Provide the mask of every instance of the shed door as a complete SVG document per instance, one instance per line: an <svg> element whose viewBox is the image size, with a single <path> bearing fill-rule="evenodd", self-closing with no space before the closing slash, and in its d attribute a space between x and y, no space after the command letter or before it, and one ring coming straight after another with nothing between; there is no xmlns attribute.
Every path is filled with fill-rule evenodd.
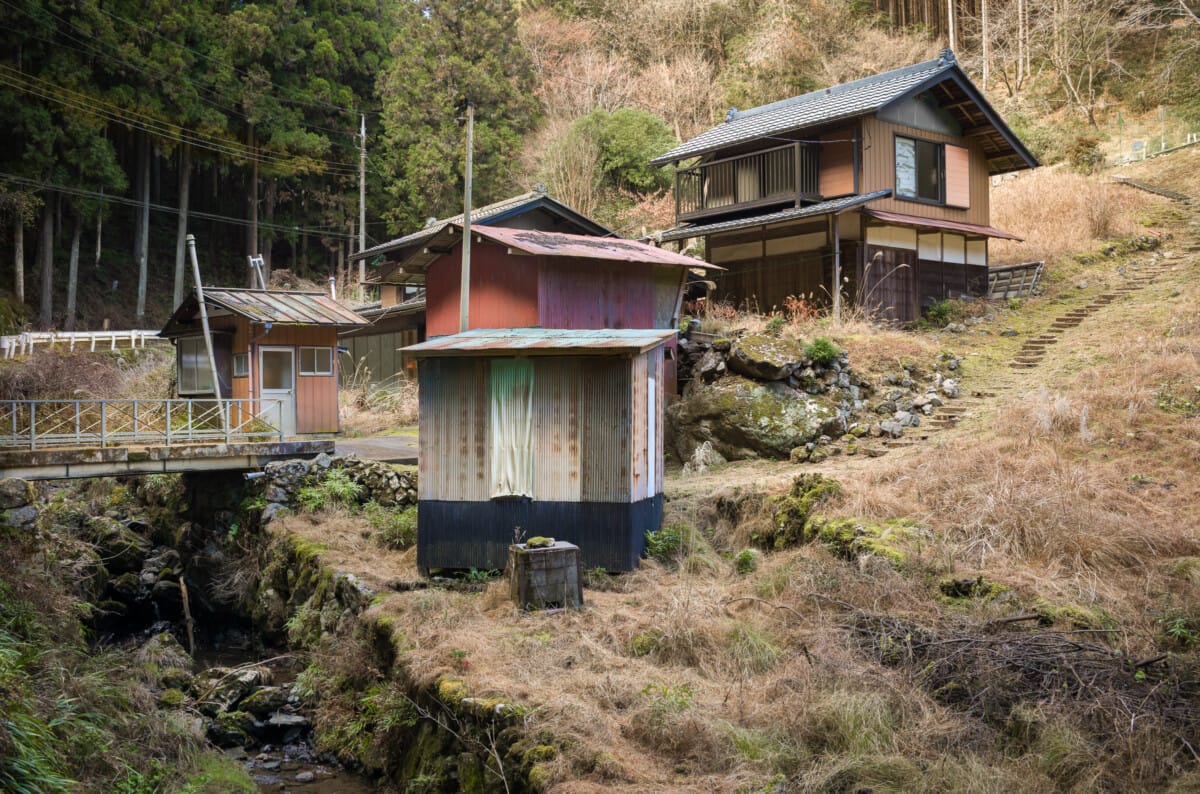
<svg viewBox="0 0 1200 794"><path fill-rule="evenodd" d="M533 498L533 458L532 454L533 386L534 366L529 359L494 359L490 366L491 435L492 445L490 498L517 497Z"/></svg>
<svg viewBox="0 0 1200 794"><path fill-rule="evenodd" d="M263 401L262 413L265 420L282 430L285 436L296 435L295 350L290 347L261 347L260 351L259 372L261 380L260 387L260 396Z"/></svg>

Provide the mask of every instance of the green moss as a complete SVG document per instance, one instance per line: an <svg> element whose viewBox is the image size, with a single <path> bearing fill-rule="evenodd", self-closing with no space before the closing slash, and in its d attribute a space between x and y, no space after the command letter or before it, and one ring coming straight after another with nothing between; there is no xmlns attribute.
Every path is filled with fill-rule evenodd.
<svg viewBox="0 0 1200 794"><path fill-rule="evenodd" d="M448 678L441 678L437 681L436 688L438 696L444 703L451 705L458 705L467 695L467 689L465 684L460 680Z"/></svg>
<svg viewBox="0 0 1200 794"><path fill-rule="evenodd" d="M531 788L536 791L547 791L554 782L555 778L552 768L548 765L544 764L537 764L528 772L528 781Z"/></svg>
<svg viewBox="0 0 1200 794"><path fill-rule="evenodd" d="M558 754L558 749L551 745L540 744L542 745L536 745L522 754L522 765L531 766L540 762L553 760Z"/></svg>
<svg viewBox="0 0 1200 794"><path fill-rule="evenodd" d="M186 702L187 698L184 692L173 688L168 688L159 693L157 700L159 706L170 709L178 708Z"/></svg>
<svg viewBox="0 0 1200 794"><path fill-rule="evenodd" d="M243 765L233 760L216 755L205 755L200 760L197 771L186 780L179 789L178 794L255 794L259 789Z"/></svg>
<svg viewBox="0 0 1200 794"><path fill-rule="evenodd" d="M1105 610L1097 606L1087 607L1075 604L1054 604L1039 598L1030 607L1031 612L1038 615L1040 624L1046 626L1054 625L1074 629L1112 629L1118 626L1117 621Z"/></svg>
<svg viewBox="0 0 1200 794"><path fill-rule="evenodd" d="M906 566L908 547L914 541L919 540L923 532L914 522L906 519L891 519L877 523L855 518L823 518L810 522L809 530L818 539L830 547L833 552L844 559L854 560L865 554L873 555L887 560L899 570Z"/></svg>
<svg viewBox="0 0 1200 794"><path fill-rule="evenodd" d="M938 589L944 602L955 603L970 600L990 601L1012 591L1011 588L988 580L981 575L973 579L946 579L939 582Z"/></svg>
<svg viewBox="0 0 1200 794"><path fill-rule="evenodd" d="M807 528L815 508L830 498L840 494L841 488L837 481L817 473L805 473L795 478L787 495L774 499L775 505L770 528L753 534L751 540L763 548L778 550L798 545L812 539L813 535Z"/></svg>
<svg viewBox="0 0 1200 794"><path fill-rule="evenodd" d="M630 646L630 650L633 656L640 657L647 656L653 653L658 646L663 636L663 632L659 630L652 630L652 631L641 633L636 635L631 639Z"/></svg>
<svg viewBox="0 0 1200 794"><path fill-rule="evenodd" d="M552 546L555 542L554 538L539 536L535 536L528 539L525 543L526 548L544 548Z"/></svg>

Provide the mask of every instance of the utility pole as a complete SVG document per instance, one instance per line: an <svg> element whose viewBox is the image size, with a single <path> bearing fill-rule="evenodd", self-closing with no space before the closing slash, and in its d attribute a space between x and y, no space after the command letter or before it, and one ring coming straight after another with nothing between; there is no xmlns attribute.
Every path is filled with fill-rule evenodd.
<svg viewBox="0 0 1200 794"><path fill-rule="evenodd" d="M948 29L949 47L951 51L956 50L956 32L954 0L947 0L948 18Z"/></svg>
<svg viewBox="0 0 1200 794"><path fill-rule="evenodd" d="M469 329L469 300L471 233L473 140L474 106L468 102L467 109L467 138L464 194L464 214L460 297L460 333Z"/></svg>
<svg viewBox="0 0 1200 794"><path fill-rule="evenodd" d="M982 43L982 56L983 62L982 71L983 87L985 94L989 87L990 65L989 31L988 6L987 0L981 0L981 5L982 27L981 33Z"/></svg>
<svg viewBox="0 0 1200 794"><path fill-rule="evenodd" d="M360 116L361 120L360 129L360 158L359 181L359 254L366 250L366 237L365 222L366 216L365 195L366 150L365 137L365 113ZM359 259L358 292L361 299L364 289L363 285L366 276L365 269L365 259Z"/></svg>

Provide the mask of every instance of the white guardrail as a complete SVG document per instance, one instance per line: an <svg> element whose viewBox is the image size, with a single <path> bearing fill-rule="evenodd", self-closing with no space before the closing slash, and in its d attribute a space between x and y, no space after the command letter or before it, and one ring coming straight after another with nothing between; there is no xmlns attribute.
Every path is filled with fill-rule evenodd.
<svg viewBox="0 0 1200 794"><path fill-rule="evenodd" d="M102 448L127 445L169 446L174 444L227 443L237 441L284 441L284 434L279 421L282 401L270 399L182 399L136 400L42 400L0 401L0 448L32 450L49 447L77 446Z"/></svg>
<svg viewBox="0 0 1200 794"><path fill-rule="evenodd" d="M133 349L145 347L147 340L161 340L158 330L113 330L105 331L62 332L56 331L34 332L24 332L19 334L0 336L0 355L7 359L32 353L35 346L57 347L64 344L70 351L74 351L77 345L86 346L90 353L96 351L98 346L102 349L116 350L122 345Z"/></svg>

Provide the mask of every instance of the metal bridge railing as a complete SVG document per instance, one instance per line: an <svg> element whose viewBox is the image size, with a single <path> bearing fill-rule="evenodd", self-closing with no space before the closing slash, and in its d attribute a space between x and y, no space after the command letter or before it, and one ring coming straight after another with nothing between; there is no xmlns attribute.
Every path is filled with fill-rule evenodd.
<svg viewBox="0 0 1200 794"><path fill-rule="evenodd" d="M107 331L64 332L60 331L32 332L24 332L19 334L0 336L0 356L7 359L31 354L36 346L40 345L53 348L64 346L70 351L74 351L76 346L85 347L91 352L95 352L99 344L100 349L117 350L123 342L130 349L145 348L147 341L164 342L157 330L111 330Z"/></svg>
<svg viewBox="0 0 1200 794"><path fill-rule="evenodd" d="M101 447L133 445L169 446L175 444L218 443L222 442L284 440L282 423L269 417L281 417L281 399L183 399L135 400L44 400L0 401L0 448L33 450L48 447L75 446Z"/></svg>

